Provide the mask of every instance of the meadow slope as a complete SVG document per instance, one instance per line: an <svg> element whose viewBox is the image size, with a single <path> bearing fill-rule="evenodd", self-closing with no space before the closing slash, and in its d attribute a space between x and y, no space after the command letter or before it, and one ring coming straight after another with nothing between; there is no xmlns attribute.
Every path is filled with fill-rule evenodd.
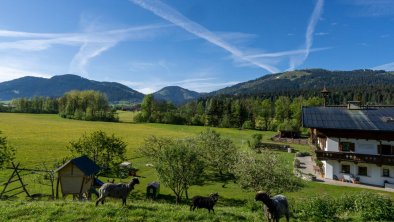
<svg viewBox="0 0 394 222"><path fill-rule="evenodd" d="M166 221L166 215L171 218L167 221L258 221L262 218L260 212L256 212L256 204L254 200L254 192L243 192L236 183L231 182L223 188L221 182L209 179L201 186L192 186L188 195L207 195L212 192L219 192L220 197L216 216L198 212L194 214L189 213L187 205L175 206L172 192L164 186L161 187L161 204L144 201L146 184L157 179L154 169L146 166L147 160L139 156L137 150L145 138L151 135L179 138L194 136L205 129L205 127L156 124L139 124L131 123L131 113L121 113L120 117L123 122L118 123L98 122L91 122L63 119L57 115L21 114L0 113L0 129L10 142L17 150L16 162L20 162L23 167L39 167L44 161L49 165L55 161L69 155L67 148L69 141L77 139L84 133L89 133L96 130L101 130L111 134L113 133L127 142L127 156L138 170L141 182L132 193L130 204L125 212L118 200L109 201L109 207L95 208L91 202L73 202L68 199L64 201L44 202L45 201L34 202L26 201L22 194L17 201L0 201L0 220L23 220L40 221L57 220L62 217L67 221L75 221L96 220L103 218L108 221L126 218L131 221ZM301 190L291 193L285 193L291 200L296 202L316 196L328 195L335 196L352 193L358 193L366 189L332 186L315 182L304 182L304 186ZM266 132L246 130L214 128L224 137L229 138L241 149L248 149L246 143L253 133L262 133L264 140L268 141L276 132ZM28 189L30 193L44 193L49 194L49 188L36 183L37 175L25 175L24 179L29 184ZM277 152L283 158L283 167L291 167L294 155L286 152ZM11 172L3 169L0 173L0 184L7 180ZM370 191L394 198L394 194L380 191ZM308 146L293 146L298 150L311 151ZM116 180L125 182L130 179ZM29 219L30 214L35 216ZM188 200L182 203L187 204ZM4 188L0 185L0 189Z"/></svg>

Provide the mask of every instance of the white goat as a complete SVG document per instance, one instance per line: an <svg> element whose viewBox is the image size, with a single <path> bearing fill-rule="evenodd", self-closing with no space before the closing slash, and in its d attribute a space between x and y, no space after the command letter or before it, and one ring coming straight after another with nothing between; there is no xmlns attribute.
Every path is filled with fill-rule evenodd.
<svg viewBox="0 0 394 222"><path fill-rule="evenodd" d="M115 198L122 199L122 205L126 205L126 201L127 197L131 191L132 190L134 189L134 185L139 183L139 182L138 178L133 178L128 184L124 184L122 183L118 184L108 183L103 184L99 190L99 197L96 201L96 207L101 200L102 205L103 204L106 197L110 197Z"/></svg>

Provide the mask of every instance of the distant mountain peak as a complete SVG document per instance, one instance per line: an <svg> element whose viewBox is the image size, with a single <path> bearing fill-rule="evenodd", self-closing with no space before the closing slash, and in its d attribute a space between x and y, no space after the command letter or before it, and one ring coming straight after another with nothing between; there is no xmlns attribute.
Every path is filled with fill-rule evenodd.
<svg viewBox="0 0 394 222"><path fill-rule="evenodd" d="M117 83L101 82L90 80L74 74L66 74L62 75L57 75L50 78L28 77L24 77L10 81L0 83L0 100L10 100L22 97L29 98L36 96L61 97L66 92L73 90L94 90L102 92L106 94L111 102L126 101L137 103L141 102L144 95L124 85Z"/></svg>
<svg viewBox="0 0 394 222"><path fill-rule="evenodd" d="M154 93L153 94L153 95L156 100L169 101L176 105L180 105L186 102L191 100L196 99L202 96L200 93L183 88L179 86L167 86Z"/></svg>
<svg viewBox="0 0 394 222"><path fill-rule="evenodd" d="M362 69L350 71L332 71L318 68L316 69L308 69L298 70L266 75L256 79L241 83L219 90L210 93L207 95L249 95L266 96L266 97L282 95L289 96L296 96L303 95L303 92L308 91L316 91L316 95L320 95L317 93L325 86L330 89L334 89L339 91L354 88L362 88L368 85L368 87L382 87L390 84L394 84L394 79L393 72L386 72L382 70L378 70Z"/></svg>

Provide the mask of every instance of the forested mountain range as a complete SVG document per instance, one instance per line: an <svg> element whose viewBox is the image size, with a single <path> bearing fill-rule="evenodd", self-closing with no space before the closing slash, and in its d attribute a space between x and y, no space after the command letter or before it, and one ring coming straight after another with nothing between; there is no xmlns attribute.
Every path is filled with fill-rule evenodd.
<svg viewBox="0 0 394 222"><path fill-rule="evenodd" d="M0 101L5 101L17 98L31 98L36 96L55 97L60 97L66 92L73 90L96 90L105 93L108 97L109 101L113 102L120 101L141 102L144 95L124 85L114 82L100 82L87 79L76 75L68 74L55 76L49 79L34 77L24 77L10 81L0 83Z"/></svg>
<svg viewBox="0 0 394 222"><path fill-rule="evenodd" d="M168 86L154 93L153 92L154 99L159 100L167 101L171 102L175 105L179 105L191 100L196 99L204 95L200 93L186 89L182 88L178 86Z"/></svg>
<svg viewBox="0 0 394 222"><path fill-rule="evenodd" d="M306 69L275 74L266 75L254 80L245 82L206 94L202 94L179 87L166 87L153 94L155 99L169 101L176 105L182 104L187 101L202 97L207 97L228 95L239 97L249 97L272 98L272 100L279 96L286 96L290 98L295 98L299 96L306 98L319 95L324 86L331 92L329 99L330 104L343 104L350 100L360 100L363 102L373 104L394 104L394 72L388 72L381 70L376 71L372 70L330 71L322 69ZM137 103L141 102L144 95L124 85L113 82L100 82L86 79L76 75L67 74L65 75L55 76L49 79L34 77L25 77L5 82L0 83L0 101L6 101L21 97L30 98L37 96L59 97L71 90L96 90L107 94L110 102L123 101L127 101Z"/></svg>
<svg viewBox="0 0 394 222"><path fill-rule="evenodd" d="M290 98L301 96L308 98L312 96L319 96L324 86L331 92L329 100L331 104L343 104L350 100L359 100L366 103L377 104L394 104L394 72L388 72L381 70L330 71L322 69L307 69L274 74L266 75L257 79L245 82L216 91L210 93L209 96L224 95L234 95L243 97L248 96L256 96L264 98L271 98L281 96L286 96Z"/></svg>

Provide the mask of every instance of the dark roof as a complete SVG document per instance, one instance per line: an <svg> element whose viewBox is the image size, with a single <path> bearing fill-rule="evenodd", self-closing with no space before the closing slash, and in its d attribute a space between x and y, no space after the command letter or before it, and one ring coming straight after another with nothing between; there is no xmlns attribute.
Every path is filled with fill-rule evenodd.
<svg viewBox="0 0 394 222"><path fill-rule="evenodd" d="M82 157L75 158L70 160L63 165L54 171L56 172L60 170L69 164L72 163L80 169L85 175L89 176L99 172L100 168L96 163L86 156L80 156Z"/></svg>
<svg viewBox="0 0 394 222"><path fill-rule="evenodd" d="M345 107L303 107L302 112L302 120L303 126L309 128L332 129L345 129L350 130L373 131L377 131L394 132L394 107L387 107L355 109L350 110Z"/></svg>

